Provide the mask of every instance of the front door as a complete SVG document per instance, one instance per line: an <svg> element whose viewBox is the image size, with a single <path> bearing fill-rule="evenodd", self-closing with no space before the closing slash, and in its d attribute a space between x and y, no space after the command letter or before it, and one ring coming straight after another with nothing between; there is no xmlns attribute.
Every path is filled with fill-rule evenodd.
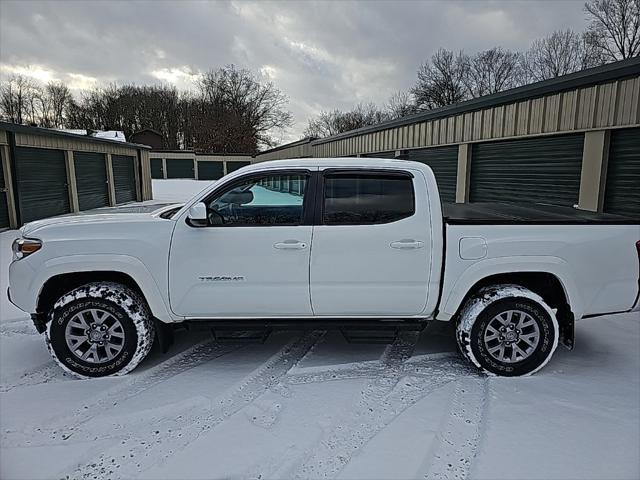
<svg viewBox="0 0 640 480"><path fill-rule="evenodd" d="M417 171L415 176L409 172L352 170L325 170L321 187L323 192L321 214L314 229L311 259L311 297L314 314L329 316L347 315L360 316L408 316L420 314L426 306L428 282L431 268L430 216L427 202L415 202L416 198L427 198L426 185L421 173Z"/></svg>
<svg viewBox="0 0 640 480"><path fill-rule="evenodd" d="M310 175L308 171L275 171L265 174L245 176L221 187L205 199L209 219L207 227L190 226L188 220L180 219L174 233L169 262L170 300L173 311L179 315L200 318L229 317L279 317L312 315L309 294L309 267L312 227L308 204Z"/></svg>

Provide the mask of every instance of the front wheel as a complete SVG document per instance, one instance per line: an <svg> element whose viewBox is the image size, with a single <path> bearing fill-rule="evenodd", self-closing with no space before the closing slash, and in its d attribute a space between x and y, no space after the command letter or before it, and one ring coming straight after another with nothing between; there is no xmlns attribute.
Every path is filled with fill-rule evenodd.
<svg viewBox="0 0 640 480"><path fill-rule="evenodd" d="M50 313L50 319L46 334L47 346L55 361L66 371L80 378L98 377L114 375L122 375L134 369L147 355L152 345L155 332L155 325L145 301L138 293L121 284L106 282L104 283L90 283L77 288L62 296L55 304Z"/></svg>
<svg viewBox="0 0 640 480"><path fill-rule="evenodd" d="M460 350L472 363L487 373L502 376L521 376L533 374L542 368L549 361L557 346L559 337L559 328L555 313L540 296L523 287L516 285L498 285L482 289L463 306L457 326L456 336Z"/></svg>

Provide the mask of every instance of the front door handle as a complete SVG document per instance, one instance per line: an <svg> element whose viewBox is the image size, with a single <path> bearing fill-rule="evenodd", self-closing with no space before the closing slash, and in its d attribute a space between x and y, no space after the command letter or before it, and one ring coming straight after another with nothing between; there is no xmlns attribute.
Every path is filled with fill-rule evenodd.
<svg viewBox="0 0 640 480"><path fill-rule="evenodd" d="M275 243L273 247L277 249L292 250L298 250L305 249L307 244L296 240L284 240L286 241Z"/></svg>
<svg viewBox="0 0 640 480"><path fill-rule="evenodd" d="M391 242L390 247L397 249L419 249L424 246L424 242L411 239L405 239L397 241Z"/></svg>

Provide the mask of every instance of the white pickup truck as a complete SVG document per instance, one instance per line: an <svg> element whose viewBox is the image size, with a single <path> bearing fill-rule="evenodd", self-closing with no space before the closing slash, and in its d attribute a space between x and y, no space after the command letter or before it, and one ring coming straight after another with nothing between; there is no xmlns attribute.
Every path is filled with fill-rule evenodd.
<svg viewBox="0 0 640 480"><path fill-rule="evenodd" d="M434 175L425 164L396 160L346 158L273 161L246 166L211 185L185 204L164 207L151 213L109 213L58 217L28 223L14 244L14 259L10 266L10 300L31 315L38 332L46 332L46 341L54 358L65 370L84 378L128 373L147 355L155 338L166 347L172 325L199 324L211 329L300 328L382 329L421 328L429 320L454 321L460 351L479 368L488 373L507 376L532 374L547 364L559 342L573 347L574 320L606 314L639 310L640 221L558 207L475 204L444 205L444 214Z"/></svg>

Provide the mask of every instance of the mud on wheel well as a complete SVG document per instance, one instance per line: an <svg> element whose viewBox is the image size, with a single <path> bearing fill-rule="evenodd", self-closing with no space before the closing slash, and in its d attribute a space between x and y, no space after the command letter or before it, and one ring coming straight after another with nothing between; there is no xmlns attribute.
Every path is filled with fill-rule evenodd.
<svg viewBox="0 0 640 480"><path fill-rule="evenodd" d="M64 294L82 285L92 282L113 282L122 284L141 294L143 297L141 290L133 278L126 274L120 272L108 271L92 271L90 272L79 272L56 275L47 280L41 290L38 298L37 309L38 314L45 323L48 321L47 317L48 313L58 299Z"/></svg>
<svg viewBox="0 0 640 480"><path fill-rule="evenodd" d="M492 275L481 280L474 285L469 291L461 304L459 311L469 298L474 295L481 289L486 286L502 284L515 284L524 287L541 296L551 308L557 309L556 316L559 324L561 341L567 348L573 348L574 338L574 316L570 306L563 286L559 279L553 274L545 272L522 272L518 273L508 273Z"/></svg>

